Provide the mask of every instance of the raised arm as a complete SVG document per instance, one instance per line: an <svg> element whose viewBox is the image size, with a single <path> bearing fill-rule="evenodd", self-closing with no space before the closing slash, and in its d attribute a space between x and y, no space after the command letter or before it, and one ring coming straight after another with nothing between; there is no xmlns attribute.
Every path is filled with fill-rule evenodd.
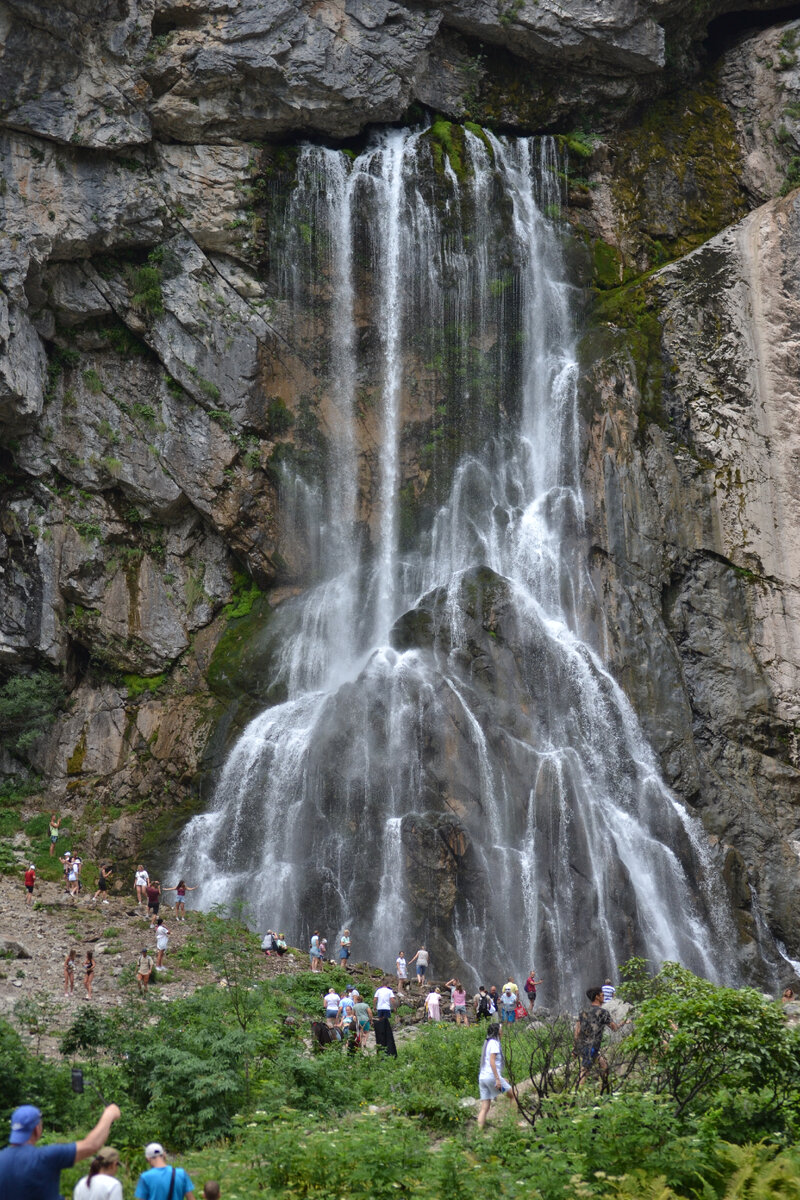
<svg viewBox="0 0 800 1200"><path fill-rule="evenodd" d="M77 1142L75 1162L94 1156L107 1140L109 1131L113 1122L121 1116L120 1108L115 1104L110 1104L105 1109L99 1121L86 1137Z"/></svg>

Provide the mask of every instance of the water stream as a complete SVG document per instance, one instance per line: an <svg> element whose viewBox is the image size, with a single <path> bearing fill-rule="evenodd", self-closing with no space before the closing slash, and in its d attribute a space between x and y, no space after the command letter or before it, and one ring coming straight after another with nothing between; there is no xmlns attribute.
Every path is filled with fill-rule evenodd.
<svg viewBox="0 0 800 1200"><path fill-rule="evenodd" d="M567 1003L633 953L672 959L717 978L730 932L697 825L666 787L627 700L587 640L595 603L586 567L571 287L563 263L559 163L549 140L504 140L467 131L458 172L425 131L382 133L359 157L313 145L303 148L274 259L276 282L302 329L313 306L325 340L326 457L321 470L286 469L283 498L289 534L305 545L311 586L276 610L274 675L288 697L250 722L226 759L211 809L188 824L177 869L200 882L203 905L245 898L256 924L283 929L299 945L315 927L333 937L350 927L356 957L388 965L427 941L436 975L461 970L472 984L510 970L523 977L533 964L547 980L542 1000ZM409 467L405 435L423 408L433 377L443 388L416 474ZM420 503L416 521L404 512L414 488Z"/></svg>

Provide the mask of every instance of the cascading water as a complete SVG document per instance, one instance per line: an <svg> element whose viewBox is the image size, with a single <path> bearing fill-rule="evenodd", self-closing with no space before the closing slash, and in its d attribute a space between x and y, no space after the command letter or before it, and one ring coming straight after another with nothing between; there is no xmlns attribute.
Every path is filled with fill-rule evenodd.
<svg viewBox="0 0 800 1200"><path fill-rule="evenodd" d="M313 146L303 148L285 220L278 286L294 305L298 328L313 305L327 338L327 450L322 470L286 469L284 497L288 536L303 543L315 583L277 609L269 629L277 651L272 672L288 698L252 720L228 756L211 810L189 823L177 866L202 882L203 904L245 897L256 919L303 943L310 929L351 930L357 956L388 965L423 939L433 950L435 971L523 975L535 961L551 1003L567 1002L634 952L681 962L718 977L717 945L728 936L695 824L665 786L626 699L586 641L585 616L593 604L585 560L570 286L564 281L558 221L559 173L552 142L465 135L457 170L427 132L391 131L357 157ZM405 428L419 408L420 377L427 389L441 385L415 481L404 458ZM405 514L411 492L417 503L415 520Z"/></svg>

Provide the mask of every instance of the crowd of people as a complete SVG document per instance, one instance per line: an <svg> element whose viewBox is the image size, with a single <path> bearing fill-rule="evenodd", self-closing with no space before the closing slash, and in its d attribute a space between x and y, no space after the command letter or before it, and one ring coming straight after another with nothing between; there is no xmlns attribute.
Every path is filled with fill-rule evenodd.
<svg viewBox="0 0 800 1200"><path fill-rule="evenodd" d="M0 1196L30 1200L49 1200L60 1195L61 1172L81 1161L91 1159L87 1175L80 1179L73 1191L73 1200L123 1200L122 1186L117 1177L120 1160L119 1150L105 1143L111 1126L122 1115L116 1103L106 1106L96 1126L80 1141L39 1146L44 1127L41 1111L33 1105L23 1105L14 1110L11 1117L9 1143L0 1153ZM163 1145L152 1141L144 1148L143 1156L147 1166L139 1175L134 1194L136 1200L196 1200L194 1185L186 1170L169 1164ZM218 1182L210 1180L204 1184L202 1200L220 1200L221 1192Z"/></svg>

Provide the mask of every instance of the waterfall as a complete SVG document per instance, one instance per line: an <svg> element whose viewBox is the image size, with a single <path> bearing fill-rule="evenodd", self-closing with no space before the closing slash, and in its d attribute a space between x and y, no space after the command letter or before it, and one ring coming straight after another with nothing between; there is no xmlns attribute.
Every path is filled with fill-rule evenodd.
<svg viewBox="0 0 800 1200"><path fill-rule="evenodd" d="M668 790L626 698L586 639L593 594L586 566L572 294L562 255L560 163L550 139L506 139L464 130L461 154L447 153L428 130L386 132L357 157L312 145L302 148L281 234L279 284L302 329L313 306L327 364L321 403L327 452L322 466L284 468L285 537L304 547L309 587L277 608L269 629L280 649L272 670L288 697L250 722L224 764L211 809L188 824L179 853L179 872L202 881L201 903L246 898L254 920L304 944L310 929L352 930L355 957L391 966L398 951L429 944L435 973L462 971L474 984L510 970L522 978L533 964L546 979L543 1000L567 1004L632 954L674 959L720 978L732 938L697 824ZM429 423L416 481L404 460L404 438L410 419ZM406 521L403 506L416 488L417 518Z"/></svg>

